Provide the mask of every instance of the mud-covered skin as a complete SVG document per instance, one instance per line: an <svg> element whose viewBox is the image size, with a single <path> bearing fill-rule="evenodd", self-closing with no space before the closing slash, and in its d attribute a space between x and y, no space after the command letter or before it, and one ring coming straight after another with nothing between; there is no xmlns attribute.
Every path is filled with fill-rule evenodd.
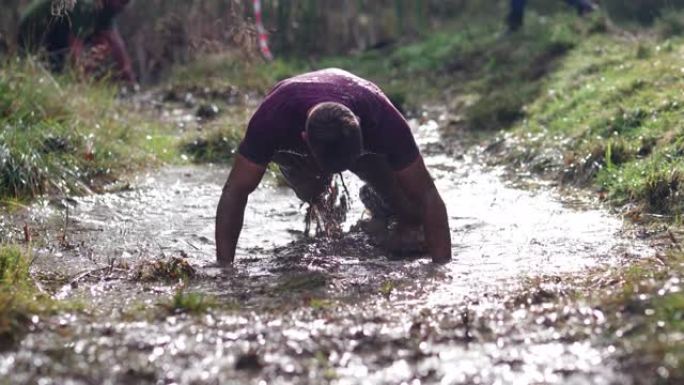
<svg viewBox="0 0 684 385"><path fill-rule="evenodd" d="M369 383L373 384L422 383L629 383L619 373L610 348L594 344L592 336L600 334L605 317L591 308L555 306L553 300L563 292L566 275L650 253L649 248L622 234L622 222L601 211L580 211L563 205L559 196L543 187L531 192L511 188L492 170L483 169L470 153L457 161L445 154L433 122L417 129L427 163L450 211L455 260L444 266L435 266L425 259L391 260L357 231L335 240L301 238L303 211L291 191L266 183L252 195L233 270L213 268L213 213L227 170L200 168L160 170L141 177L131 190L77 199L68 203L70 220L64 232L65 206L37 205L22 213L37 239L44 237L48 244L36 252L34 271L59 298L79 298L86 303L86 312L40 318L18 347L0 354L0 375L14 383L33 383L42 378L53 384L127 383L250 384ZM168 303L181 284L165 277L136 282L140 266L173 257L185 258L196 271L184 290L214 296L217 306L200 315L176 314L159 304ZM537 291L521 292L530 277L557 277ZM345 228L362 216L361 203L353 199ZM21 229L8 223L13 238L21 239ZM352 177L346 179L351 191L359 191Z"/></svg>

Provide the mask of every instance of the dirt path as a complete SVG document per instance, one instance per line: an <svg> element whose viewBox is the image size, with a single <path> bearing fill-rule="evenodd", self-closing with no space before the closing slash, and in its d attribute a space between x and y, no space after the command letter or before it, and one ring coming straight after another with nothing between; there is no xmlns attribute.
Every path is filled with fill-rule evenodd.
<svg viewBox="0 0 684 385"><path fill-rule="evenodd" d="M437 123L430 122L415 128L428 165L447 204L451 223L455 260L446 266L434 266L426 260L390 260L361 234L352 232L337 241L302 239L303 211L290 191L265 182L250 199L235 269L227 272L214 268L213 228L215 207L228 170L209 167L168 168L141 176L129 191L79 198L65 205L36 204L26 214L33 229L46 234L47 246L36 252L35 272L47 290L54 291L59 298L82 300L87 310L36 321L36 327L15 350L0 353L0 383L81 384L307 384L334 383L338 384L627 383L617 370L610 347L600 347L591 337L600 331L603 315L591 309L556 309L544 304L564 285L564 276L653 252L624 233L621 221L601 210L587 210L543 186L531 192L517 189L504 182L496 170L486 169L469 154L454 161L437 134ZM209 295L214 307L195 315L170 311L169 304L182 284L169 278L168 265L174 273L192 275L183 292ZM528 293L523 290L528 279L545 276L550 289ZM347 227L362 216L359 200L354 199ZM352 192L360 186L347 177Z"/></svg>

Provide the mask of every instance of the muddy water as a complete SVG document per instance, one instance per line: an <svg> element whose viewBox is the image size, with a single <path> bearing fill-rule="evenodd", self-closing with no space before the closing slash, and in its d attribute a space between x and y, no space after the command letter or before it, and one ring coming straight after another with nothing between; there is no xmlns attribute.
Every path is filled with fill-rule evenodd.
<svg viewBox="0 0 684 385"><path fill-rule="evenodd" d="M213 227L215 207L228 170L214 167L188 167L159 170L140 176L129 191L86 197L58 205L35 205L27 215L33 229L44 236L48 245L38 251L34 269L46 288L60 298L84 301L86 310L35 321L35 329L15 349L0 354L0 376L9 383L74 384L106 383L181 384L310 384L607 383L624 383L611 357L611 347L603 347L590 337L600 331L603 315L591 309L545 309L543 299L553 291L522 299L538 307L516 307L520 290L530 278L552 275L562 288L563 276L580 273L592 267L646 255L651 251L624 232L622 221L601 210L586 210L544 186L530 191L513 188L495 170L482 168L475 155L448 156L434 121L415 127L428 166L448 207L452 232L454 261L444 266L433 266L427 259L395 260L371 245L365 234L352 231L339 240L310 239L302 236L304 210L290 191L266 180L250 198L234 268L226 271L214 267ZM211 296L215 307L196 316L169 310L167 304L178 289ZM178 257L190 263L195 273L187 283L141 274L148 266ZM354 198L346 229L364 214L358 199ZM359 183L350 174L344 178L352 191L358 190Z"/></svg>

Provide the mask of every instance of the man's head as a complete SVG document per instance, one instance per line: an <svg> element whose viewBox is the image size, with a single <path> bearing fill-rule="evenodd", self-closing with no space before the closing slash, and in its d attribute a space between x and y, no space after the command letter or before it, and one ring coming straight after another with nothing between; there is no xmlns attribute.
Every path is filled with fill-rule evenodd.
<svg viewBox="0 0 684 385"><path fill-rule="evenodd" d="M329 173L337 173L349 169L360 155L362 150L362 137L359 120L351 110L340 103L324 102L316 105L310 110L307 118L304 137L315 159L323 171Z"/></svg>

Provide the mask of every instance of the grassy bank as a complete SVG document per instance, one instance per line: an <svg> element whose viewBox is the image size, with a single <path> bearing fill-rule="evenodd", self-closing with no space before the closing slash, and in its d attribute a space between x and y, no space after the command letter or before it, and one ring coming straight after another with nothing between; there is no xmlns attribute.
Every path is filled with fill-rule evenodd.
<svg viewBox="0 0 684 385"><path fill-rule="evenodd" d="M77 81L69 76L55 77L33 62L15 62L0 66L0 192L0 202L15 199L23 200L45 193L76 194L98 189L121 175L170 157L175 148L170 144L173 140L165 126L132 111L118 102L115 87L104 84Z"/></svg>
<svg viewBox="0 0 684 385"><path fill-rule="evenodd" d="M544 92L527 108L526 119L516 126L511 137L506 159L525 167L531 165L546 173L557 174L563 181L593 187L603 194L612 203L617 205L634 204L633 216L638 219L641 215L662 216L675 220L680 216L684 203L679 191L684 165L682 159L684 127L681 122L684 115L684 73L681 62L684 52L684 42L679 38L664 40L653 38L630 38L612 35L596 35L589 38L569 54L560 67L545 81Z"/></svg>

